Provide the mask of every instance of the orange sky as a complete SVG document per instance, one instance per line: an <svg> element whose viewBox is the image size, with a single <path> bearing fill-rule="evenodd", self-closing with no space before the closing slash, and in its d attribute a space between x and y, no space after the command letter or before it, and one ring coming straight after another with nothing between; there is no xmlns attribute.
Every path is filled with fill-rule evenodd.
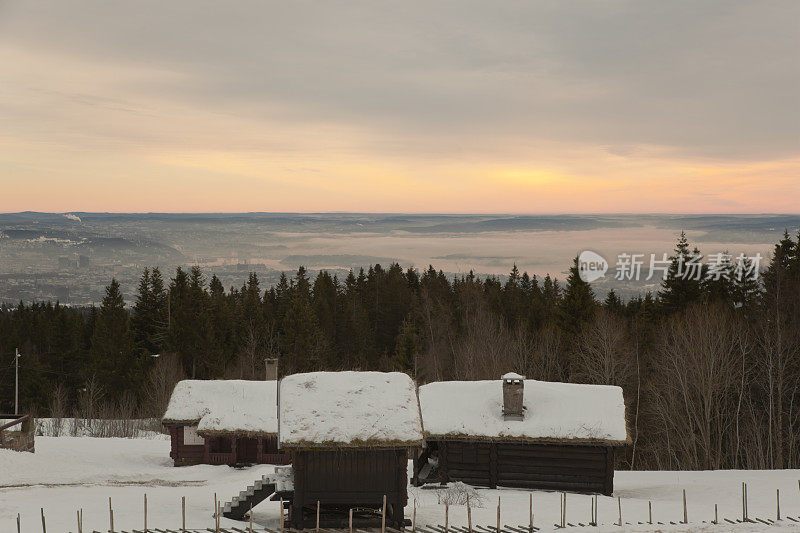
<svg viewBox="0 0 800 533"><path fill-rule="evenodd" d="M787 19L798 13L797 4L777 2L756 10L724 4L690 13L665 7L661 12L586 4L599 18L584 20L545 4L526 11L483 12L479 3L453 13L439 5L429 20L420 16L423 6L383 7L362 3L346 13L323 6L244 3L225 13L201 10L186 18L193 6L179 2L153 18L160 5L96 3L83 19L70 18L58 2L45 7L12 1L0 7L0 211L201 211L508 212L513 213L592 212L743 213L800 211L800 115L798 107L800 40Z"/></svg>

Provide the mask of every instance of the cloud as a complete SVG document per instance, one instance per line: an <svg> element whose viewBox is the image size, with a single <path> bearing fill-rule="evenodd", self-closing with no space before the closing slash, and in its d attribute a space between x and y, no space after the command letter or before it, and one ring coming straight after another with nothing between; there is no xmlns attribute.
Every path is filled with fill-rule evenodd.
<svg viewBox="0 0 800 533"><path fill-rule="evenodd" d="M487 2L204 2L181 0L169 2L21 2L0 2L0 115L0 138L32 155L51 147L51 162L24 160L0 146L0 162L43 172L49 167L82 169L80 158L95 159L98 174L131 159L132 169L171 179L173 168L206 168L211 173L279 183L300 179L294 169L315 169L316 183L333 178L342 189L361 187L369 178L365 166L393 179L444 192L472 176L492 174L511 185L563 183L565 178L593 181L598 174L615 191L630 166L660 175L677 166L743 165L796 159L800 132L800 38L796 30L800 4L794 1L750 2Z"/></svg>

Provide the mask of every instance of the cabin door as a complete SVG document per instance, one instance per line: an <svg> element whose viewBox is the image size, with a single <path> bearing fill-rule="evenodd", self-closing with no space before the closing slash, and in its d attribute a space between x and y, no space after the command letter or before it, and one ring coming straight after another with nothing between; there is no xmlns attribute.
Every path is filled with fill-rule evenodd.
<svg viewBox="0 0 800 533"><path fill-rule="evenodd" d="M258 440L253 438L239 438L237 441L237 462L258 463Z"/></svg>

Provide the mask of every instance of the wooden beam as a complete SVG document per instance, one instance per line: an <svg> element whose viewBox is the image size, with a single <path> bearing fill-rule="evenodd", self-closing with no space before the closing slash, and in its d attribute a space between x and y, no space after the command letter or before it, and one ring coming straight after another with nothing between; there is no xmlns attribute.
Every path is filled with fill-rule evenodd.
<svg viewBox="0 0 800 533"><path fill-rule="evenodd" d="M489 465L490 469L489 478L489 487L494 490L497 486L498 480L498 465L497 444L493 442L490 446L490 454Z"/></svg>

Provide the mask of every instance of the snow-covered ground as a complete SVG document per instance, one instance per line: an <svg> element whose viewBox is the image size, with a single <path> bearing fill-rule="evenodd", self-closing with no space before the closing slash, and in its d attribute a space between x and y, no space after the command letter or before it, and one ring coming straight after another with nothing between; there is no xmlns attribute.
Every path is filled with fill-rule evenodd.
<svg viewBox="0 0 800 533"><path fill-rule="evenodd" d="M273 468L265 465L242 469L219 466L172 467L169 457L169 441L165 438L143 439L107 439L83 437L36 437L36 454L18 453L0 449L0 532L15 532L17 512L22 516L22 532L41 532L40 507L44 507L48 533L76 532L76 510L83 508L84 531L108 531L108 497L113 499L115 530L143 529L143 494L148 496L148 527L164 529L180 527L181 496L185 496L187 503L187 528L213 528L213 501L215 492L224 502ZM785 471L651 472L617 472L615 498L599 497L599 531L753 531L782 529L800 531L800 525L785 518L787 514L796 519L800 516L800 470ZM495 525L497 500L501 498L501 522L510 525L528 525L529 491L477 489L483 507L472 509L473 524ZM411 487L406 517L412 516L412 502L416 501L418 525L444 524L445 509L436 490ZM534 524L546 531L555 529L554 524L560 521L560 493L536 491L534 495ZM748 482L749 517L775 520L776 516L776 489L780 489L782 521L770 526L759 524L707 524L714 516L714 503L718 504L720 520L741 518L741 481ZM567 523L589 522L591 496L570 493L567 497ZM254 512L255 522L270 527L278 527L278 503L264 502ZM450 505L449 524L466 525L465 505ZM682 489L686 489L689 524L674 526L683 518ZM654 522L663 522L667 525L637 524L648 520L648 500L652 501ZM617 495L621 498L624 528L614 525L618 518ZM242 528L242 524L222 519L222 525Z"/></svg>

